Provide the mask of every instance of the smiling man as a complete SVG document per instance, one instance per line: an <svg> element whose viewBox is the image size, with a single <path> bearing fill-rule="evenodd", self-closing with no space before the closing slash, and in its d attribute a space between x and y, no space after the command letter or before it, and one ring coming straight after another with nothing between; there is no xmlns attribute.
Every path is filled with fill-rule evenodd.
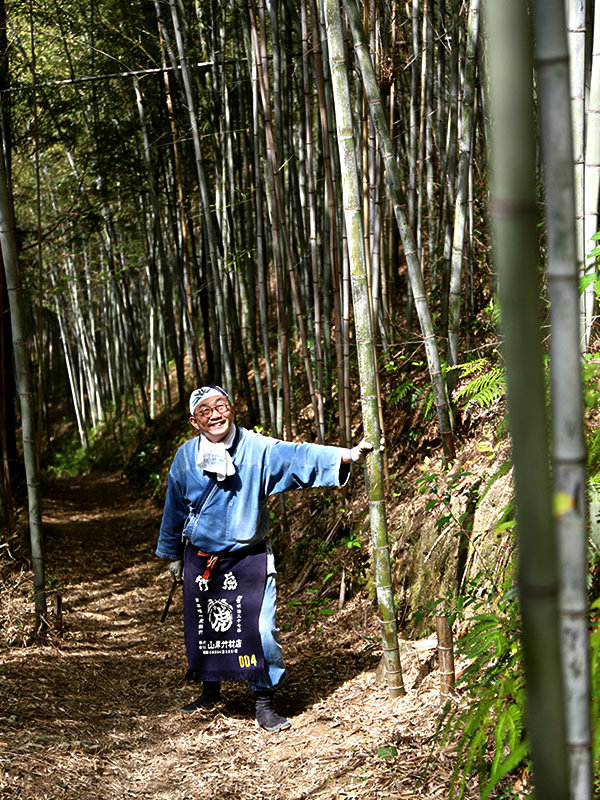
<svg viewBox="0 0 600 800"><path fill-rule="evenodd" d="M193 391L190 398L190 422L199 436L183 444L177 451L169 472L167 493L156 554L171 561L169 571L175 580L183 578L184 630L189 679L204 683L201 695L179 711L186 714L214 706L221 700L221 680L247 680L254 693L257 725L270 732L289 728L290 722L274 710L273 691L286 676L276 624L276 592L274 558L268 538L268 498L285 490L342 485L348 480L350 463L360 461L372 447L364 440L351 449L305 443L285 442L253 432L235 425L235 408L225 390L212 384Z"/></svg>

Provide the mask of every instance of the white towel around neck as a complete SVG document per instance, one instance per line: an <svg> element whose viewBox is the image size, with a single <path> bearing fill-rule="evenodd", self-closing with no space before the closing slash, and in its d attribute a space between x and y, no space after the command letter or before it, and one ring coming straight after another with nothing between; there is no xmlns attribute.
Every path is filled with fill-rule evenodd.
<svg viewBox="0 0 600 800"><path fill-rule="evenodd" d="M215 473L217 481L222 481L228 476L233 475L236 470L230 454L229 449L233 443L236 432L236 426L232 425L231 429L225 438L217 442L213 442L208 439L201 433L199 437L198 453L196 462L198 467L208 472Z"/></svg>

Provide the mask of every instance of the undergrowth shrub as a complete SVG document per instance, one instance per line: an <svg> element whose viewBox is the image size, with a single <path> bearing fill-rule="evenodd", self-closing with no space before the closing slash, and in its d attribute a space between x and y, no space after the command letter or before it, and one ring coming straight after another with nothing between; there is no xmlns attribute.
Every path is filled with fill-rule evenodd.
<svg viewBox="0 0 600 800"><path fill-rule="evenodd" d="M457 644L457 653L467 659L469 665L457 680L458 702L449 701L443 709L436 737L437 749L452 743L456 749L456 759L451 781L450 800L464 798L468 780L477 775L481 799L519 797L519 791L510 785L509 775L519 767L524 772L530 771L529 752L525 718L525 694L518 603L513 593L508 593L490 610L476 612L470 623L470 630ZM591 597L597 597L600 586L600 430L597 410L600 406L600 360L597 354L588 354L583 358L582 373L586 418L586 440L588 460L588 484L590 504L590 571L588 585ZM453 399L462 404L470 402L483 407L489 406L505 392L504 371L484 358L457 367L463 384ZM600 797L600 599L591 605L590 632L590 674L592 753L595 797Z"/></svg>
<svg viewBox="0 0 600 800"><path fill-rule="evenodd" d="M60 442L60 446L49 452L44 468L50 474L59 477L74 477L93 469L99 471L120 471L130 480L154 497L163 496L165 489L168 470L176 448L191 436L188 420L186 416L167 410L153 419L150 425L143 425L141 419L124 419L117 436L113 420L108 420L88 434L88 444L85 448L76 434Z"/></svg>
<svg viewBox="0 0 600 800"><path fill-rule="evenodd" d="M59 449L54 449L48 453L44 467L49 474L59 477L75 477L85 473L92 468L101 471L106 471L122 468L124 445L113 436L107 435L107 431L103 426L88 433L87 446L83 446L78 435L74 434L69 438L62 441Z"/></svg>
<svg viewBox="0 0 600 800"><path fill-rule="evenodd" d="M435 739L437 750L451 744L456 750L455 764L451 778L449 800L461 800L464 796L468 780L474 776L478 779L481 800L489 798L496 789L502 791L503 780L519 766L527 771L529 747L525 727L525 693L520 640L520 621L518 604L515 591L509 591L501 597L490 610L481 610L471 619L468 633L457 642L457 654L468 660L468 665L457 679L456 688L461 700L448 702L443 709ZM511 787L507 787L505 793L493 794L497 798L515 796Z"/></svg>
<svg viewBox="0 0 600 800"><path fill-rule="evenodd" d="M591 727L593 734L592 751L594 782L594 789L593 796L596 798L600 797L600 598L591 605L590 664L591 704Z"/></svg>
<svg viewBox="0 0 600 800"><path fill-rule="evenodd" d="M456 653L467 659L468 665L455 682L459 700L449 700L443 708L435 738L435 748L438 752L445 746L454 745L456 754L449 795L450 800L460 800L464 797L468 781L474 776L478 777L480 800L525 797L511 785L510 776L519 768L521 777L528 774L531 768L525 716L526 698L520 638L521 630L517 594L513 591L502 596L494 610L478 612L472 619L469 632L457 642ZM600 797L600 598L591 604L590 637L590 671L592 752L594 797Z"/></svg>

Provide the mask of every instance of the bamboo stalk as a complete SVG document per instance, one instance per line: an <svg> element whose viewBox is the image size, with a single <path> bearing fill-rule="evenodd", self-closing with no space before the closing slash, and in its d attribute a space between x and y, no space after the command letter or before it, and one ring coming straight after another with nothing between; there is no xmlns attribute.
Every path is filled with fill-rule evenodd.
<svg viewBox="0 0 600 800"><path fill-rule="evenodd" d="M368 48L360 22L360 17L354 0L343 0L351 28L359 66L369 105L369 109L377 131L380 150L385 166L387 185L393 200L396 219L402 240L413 294L424 343L438 420L439 430L444 450L445 459L450 462L454 457L454 443L447 396L431 313L428 304L423 276L416 255L417 250L404 209L405 204L401 194L401 181L399 169L395 157Z"/></svg>
<svg viewBox="0 0 600 800"><path fill-rule="evenodd" d="M560 603L563 664L570 771L571 800L590 800L593 792L592 742L590 704L587 531L586 516L586 460L580 352L579 275L575 218L575 183L571 167L572 145L569 88L569 62L563 0L534 1L532 5L535 30L537 89L545 183L548 255L547 271L550 300L551 335L550 339L552 420L552 453L555 496L561 499L555 512L560 558Z"/></svg>
<svg viewBox="0 0 600 800"><path fill-rule="evenodd" d="M568 47L571 67L569 71L570 81L572 133L573 164L575 180L575 220L577 236L577 258L581 272L585 274L586 252L586 243L584 239L584 221L585 211L584 204L585 126L586 34L586 3L581 0L565 0ZM583 338L583 348L587 347L592 322L590 296L588 292L581 297L581 327ZM598 202L597 196L594 202Z"/></svg>
<svg viewBox="0 0 600 800"><path fill-rule="evenodd" d="M319 120L321 135L322 158L325 180L327 207L326 229L328 233L329 272L333 297L333 312L336 330L335 343L336 356L338 412L340 424L340 443L345 446L350 443L351 412L350 406L348 368L349 352L349 338L345 335L346 329L343 308L344 283L340 278L341 273L338 228L337 194L334 179L332 152L330 145L331 131L329 107L325 79L327 60L323 61L320 33L324 29L320 22L316 0L310 0L312 22L313 54L319 110ZM328 351L328 344L330 340L328 290L327 272L324 271L324 327L325 355Z"/></svg>
<svg viewBox="0 0 600 800"><path fill-rule="evenodd" d="M438 643L438 653L440 688L440 696L443 701L452 694L455 683L454 648L452 629L448 622L448 618L446 614L437 613L436 618L436 631Z"/></svg>
<svg viewBox="0 0 600 800"><path fill-rule="evenodd" d="M489 0L485 3L488 56L490 126L491 210L493 225L494 258L499 278L515 486L519 551L519 588L528 718L536 796L545 800L565 800L569 793L569 781L559 635L557 550L552 512L552 492L548 460L548 443L539 306L536 171L533 100L533 58L527 7L519 0Z"/></svg>
<svg viewBox="0 0 600 800"><path fill-rule="evenodd" d="M585 142L584 199L584 255L585 259L583 271L587 276L595 274L596 258L589 258L588 254L595 244L591 237L598 232L598 199L600 195L600 13L594 13L594 21L590 86L586 120ZM593 282L585 288L582 300L584 307L585 320L592 321L597 302ZM590 327L583 331L583 341L589 343Z"/></svg>
<svg viewBox="0 0 600 800"><path fill-rule="evenodd" d="M184 39L184 30L176 0L169 0L177 50L192 137L194 160L200 193L202 221L205 229L209 255L209 264L216 307L215 311L218 321L216 328L225 388L232 392L233 373L229 343L227 339L227 319L222 284L220 249L222 242L221 233L212 208L200 138L193 87ZM185 400L180 386L180 404Z"/></svg>
<svg viewBox="0 0 600 800"><path fill-rule="evenodd" d="M45 627L46 604L44 556L43 550L41 502L31 382L28 345L25 321L22 292L19 273L15 224L4 156L0 154L0 246L9 300L17 389L20 405L23 448L27 486L29 531L32 563L36 629L41 630Z"/></svg>
<svg viewBox="0 0 600 800"><path fill-rule="evenodd" d="M448 335L448 366L456 366L459 362L458 332L460 321L460 315L465 236L467 227L467 212L469 196L469 175L473 154L475 87L477 45L479 34L479 0L471 0L469 11L462 99L461 137L460 135L456 195L454 205L454 219L451 262L450 267ZM448 377L448 382L451 389L455 388L458 377L457 370L451 370Z"/></svg>
<svg viewBox="0 0 600 800"><path fill-rule="evenodd" d="M350 98L344 53L340 10L338 0L326 0L324 6L335 107L339 150L342 167L342 190L350 263L363 421L367 439L379 443L380 434L376 385L376 363L369 307L358 173L354 148ZM382 455L377 448L367 458L369 502L373 556L384 658L391 698L404 694L391 573L383 483Z"/></svg>

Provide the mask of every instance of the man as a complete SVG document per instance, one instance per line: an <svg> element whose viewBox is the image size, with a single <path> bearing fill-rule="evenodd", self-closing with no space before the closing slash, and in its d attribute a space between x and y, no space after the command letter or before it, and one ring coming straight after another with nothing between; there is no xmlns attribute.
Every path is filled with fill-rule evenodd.
<svg viewBox="0 0 600 800"><path fill-rule="evenodd" d="M342 486L348 481L350 463L360 461L372 447L364 440L351 450L331 446L286 442L254 433L235 424L235 409L227 393L219 386L204 386L193 391L190 398L190 423L199 435L179 447L169 472L167 493L156 554L171 561L169 571L175 580L183 579L184 629L189 679L203 682L202 694L179 712L189 714L220 702L220 680L247 680L255 695L256 722L270 733L290 727L290 722L274 710L272 693L286 675L276 623L276 594L274 558L268 538L268 497L283 491L322 486Z"/></svg>

